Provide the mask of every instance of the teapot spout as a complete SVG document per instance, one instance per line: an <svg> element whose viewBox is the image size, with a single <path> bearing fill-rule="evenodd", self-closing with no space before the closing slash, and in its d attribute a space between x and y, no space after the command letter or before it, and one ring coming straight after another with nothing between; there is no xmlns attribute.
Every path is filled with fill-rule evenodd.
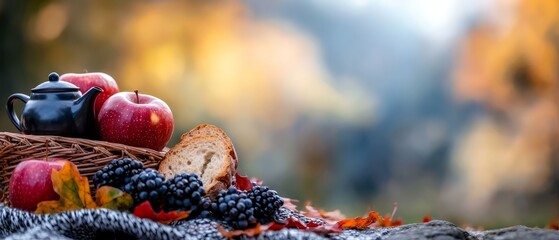
<svg viewBox="0 0 559 240"><path fill-rule="evenodd" d="M97 97L103 90L99 87L92 87L78 99L74 101L72 108L72 112L75 124L77 128L84 132L77 133L81 136L92 139L98 139L98 133L96 123L96 118L94 108L94 104Z"/></svg>

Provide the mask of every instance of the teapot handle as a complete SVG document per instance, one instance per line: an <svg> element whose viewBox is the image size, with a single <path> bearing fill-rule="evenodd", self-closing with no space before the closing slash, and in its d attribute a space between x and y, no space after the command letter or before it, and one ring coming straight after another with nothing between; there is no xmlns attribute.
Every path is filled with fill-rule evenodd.
<svg viewBox="0 0 559 240"><path fill-rule="evenodd" d="M13 94L8 98L7 105L8 116L16 128L21 132L21 127L19 118L17 116L14 111L13 104L16 99L18 99L26 103L29 101L30 97L24 94L18 93L14 94Z"/></svg>

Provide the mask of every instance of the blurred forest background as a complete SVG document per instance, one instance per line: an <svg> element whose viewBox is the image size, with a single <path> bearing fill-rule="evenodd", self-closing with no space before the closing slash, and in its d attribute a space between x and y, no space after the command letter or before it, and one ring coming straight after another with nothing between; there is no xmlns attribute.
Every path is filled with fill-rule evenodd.
<svg viewBox="0 0 559 240"><path fill-rule="evenodd" d="M391 213L393 201L399 204L398 216L406 222L418 222L426 214L441 219L478 226L493 227L518 224L543 227L552 218L559 215L559 25L559 1L539 0L442 0L395 0L216 1L0 1L0 98L5 99L14 92L29 93L31 88L46 80L49 72L104 72L114 77L123 92L135 90L157 96L169 104L175 116L176 127L171 145L178 141L178 136L198 124L208 122L224 128L232 138L239 153L241 173L259 178L284 196L312 202L315 207L331 210L339 209L348 216L360 216L372 208L383 213ZM6 116L0 119L0 131L16 132Z"/></svg>

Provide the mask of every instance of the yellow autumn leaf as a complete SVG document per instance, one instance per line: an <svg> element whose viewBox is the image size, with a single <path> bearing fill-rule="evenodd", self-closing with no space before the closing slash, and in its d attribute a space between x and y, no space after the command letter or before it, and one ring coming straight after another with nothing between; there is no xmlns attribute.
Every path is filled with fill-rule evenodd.
<svg viewBox="0 0 559 240"><path fill-rule="evenodd" d="M39 203L35 213L42 214L52 213L61 212L67 210L73 210L66 207L62 206L58 200L53 200L49 201L44 201Z"/></svg>
<svg viewBox="0 0 559 240"><path fill-rule="evenodd" d="M57 170L53 169L51 173L51 178L54 190L60 197L60 199L56 201L47 201L39 203L36 213L53 213L84 208L96 208L97 206L92 197L89 186L88 179L85 177L80 176L78 169L73 163L69 162L64 164L61 170Z"/></svg>
<svg viewBox="0 0 559 240"><path fill-rule="evenodd" d="M130 210L133 206L133 200L131 196L127 193L120 190L120 189L109 186L102 186L97 190L96 195L96 202L97 206L104 208L119 210Z"/></svg>

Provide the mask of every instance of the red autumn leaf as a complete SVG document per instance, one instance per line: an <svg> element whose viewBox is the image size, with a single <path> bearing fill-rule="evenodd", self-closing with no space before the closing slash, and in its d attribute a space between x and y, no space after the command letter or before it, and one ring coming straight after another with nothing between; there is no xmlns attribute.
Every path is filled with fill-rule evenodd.
<svg viewBox="0 0 559 240"><path fill-rule="evenodd" d="M366 218L357 217L355 218L349 219L345 219L338 221L335 225L340 228L343 229L364 229L368 227L374 223L380 218L378 213L374 211L371 211Z"/></svg>
<svg viewBox="0 0 559 240"><path fill-rule="evenodd" d="M432 219L430 215L428 214L424 216L422 220L423 223L430 222Z"/></svg>
<svg viewBox="0 0 559 240"><path fill-rule="evenodd" d="M403 224L403 220L399 218L398 219L392 220L391 223L391 227L401 226Z"/></svg>
<svg viewBox="0 0 559 240"><path fill-rule="evenodd" d="M242 176L237 173L236 172L235 179L236 179L235 183L235 187L240 190L247 191L251 189L252 189L253 186L250 179L246 176Z"/></svg>
<svg viewBox="0 0 559 240"><path fill-rule="evenodd" d="M144 218L148 219L165 224L167 224L173 221L184 219L189 216L189 211L177 211L165 212L162 210L157 213L154 211L149 201L146 201L141 204L137 206L134 210L133 214L140 218Z"/></svg>
<svg viewBox="0 0 559 240"><path fill-rule="evenodd" d="M222 235L223 236L227 238L234 238L243 235L250 237L255 237L259 235L264 230L262 226L263 225L257 224L255 227L247 229L241 230L237 230L229 231L224 228L220 225L218 225L218 230Z"/></svg>
<svg viewBox="0 0 559 240"><path fill-rule="evenodd" d="M559 230L559 222L557 218L553 218L550 222L546 227L546 228L555 230Z"/></svg>
<svg viewBox="0 0 559 240"><path fill-rule="evenodd" d="M339 233L343 230L336 224L332 224L328 223L324 224L318 224L314 222L309 222L307 225L296 218L291 217L287 219L287 224L280 224L273 222L270 224L266 225L264 230L269 230L276 231L287 228L295 228L309 232L313 232L318 234Z"/></svg>
<svg viewBox="0 0 559 240"><path fill-rule="evenodd" d="M295 218L291 217L290 216L287 220L286 224L280 224L273 222L272 223L268 228L270 230L280 230L286 228L295 228L304 230L308 229L307 225Z"/></svg>

